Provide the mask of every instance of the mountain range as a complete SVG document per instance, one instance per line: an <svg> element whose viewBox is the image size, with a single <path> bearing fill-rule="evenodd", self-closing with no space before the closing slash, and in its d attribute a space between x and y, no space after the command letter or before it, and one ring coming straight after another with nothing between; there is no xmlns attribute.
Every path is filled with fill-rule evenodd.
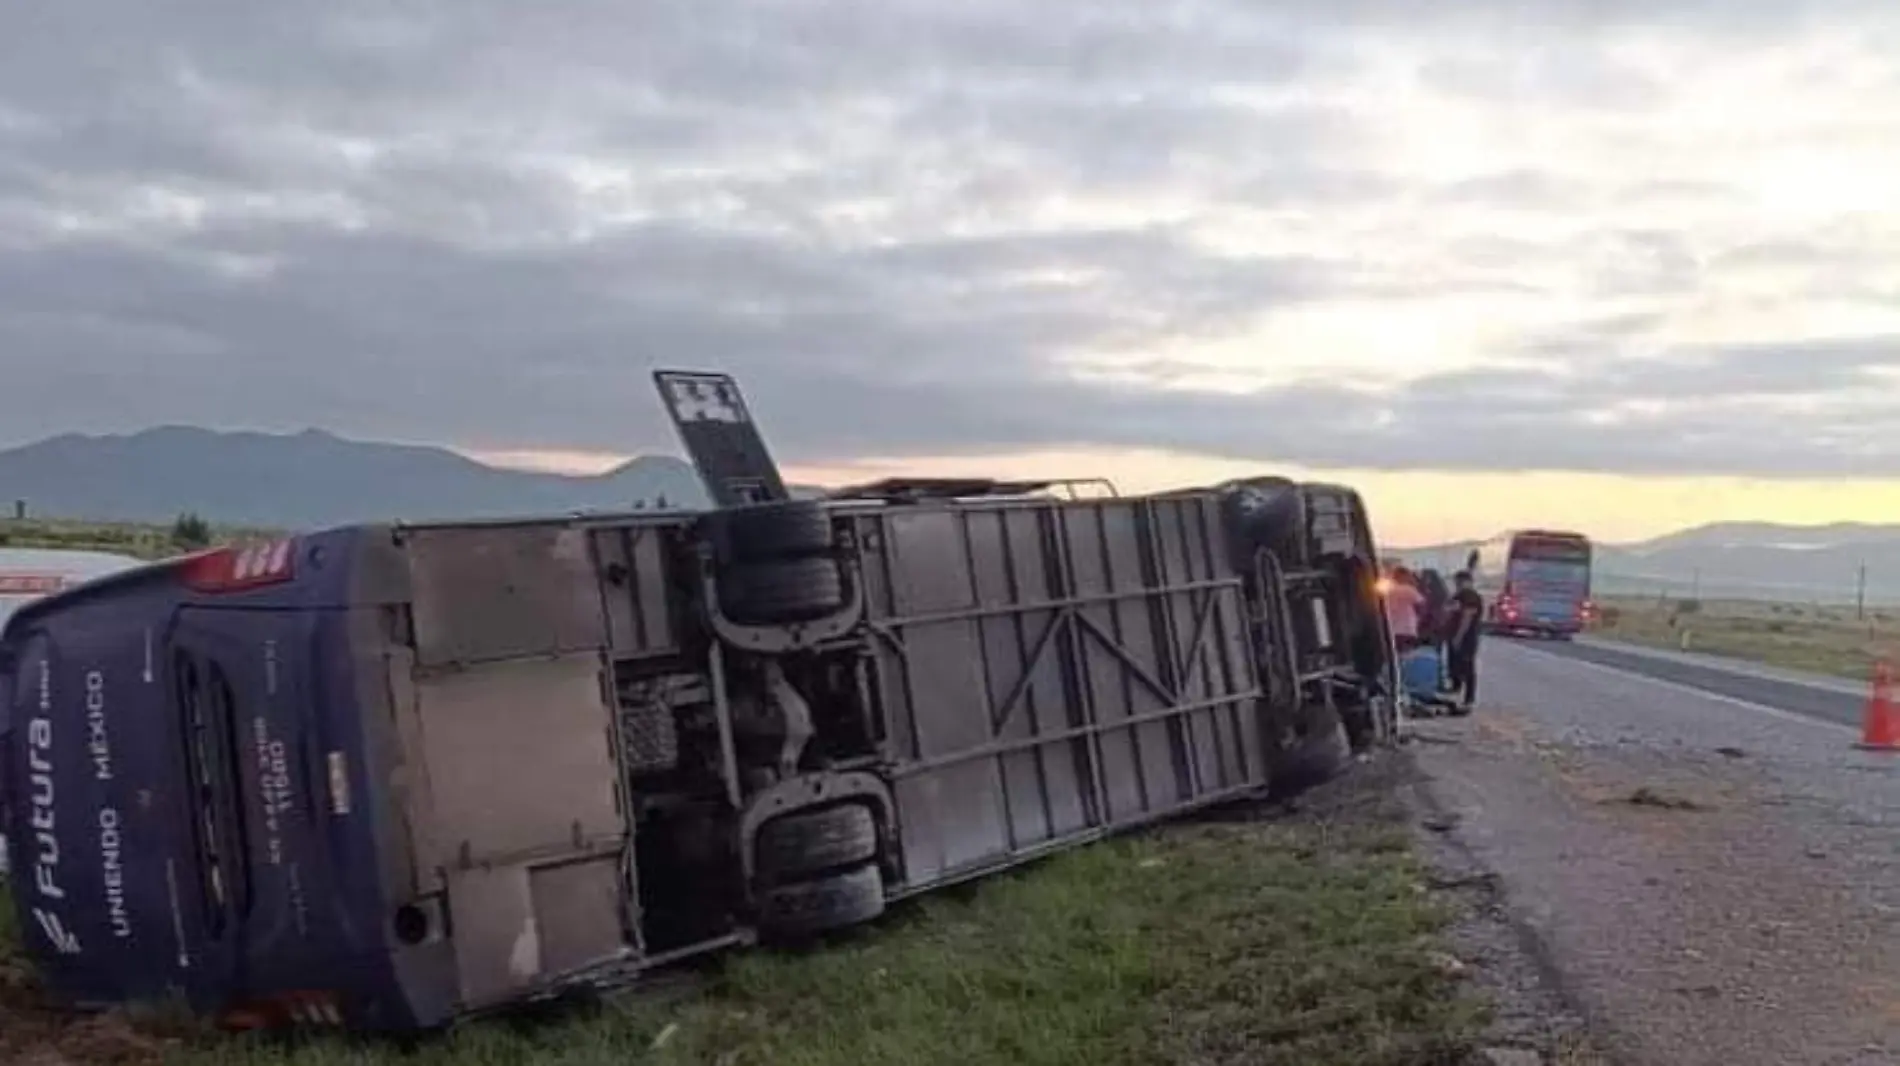
<svg viewBox="0 0 1900 1066"><path fill-rule="evenodd" d="M706 505L706 493L691 465L673 456L642 456L599 475L579 476L496 468L440 447L356 441L317 430L285 435L172 426L125 435L63 435L0 453L0 511L17 499L33 514L67 518L165 523L188 511L219 524L275 528L313 528L359 521L458 519L670 506L694 509ZM1597 593L1853 601L1863 566L1868 601L1900 604L1900 525L1838 524L1806 527L1753 521L1708 524L1635 543L1597 545ZM1456 569L1475 541L1400 549L1392 553L1417 564Z"/></svg>
<svg viewBox="0 0 1900 1066"><path fill-rule="evenodd" d="M215 431L190 427L163 427L123 436L64 435L0 453L0 505L22 500L32 514L78 519L168 522L189 511L216 523L256 527L311 528L362 521L394 519L460 519L653 506L701 507L707 496L694 468L679 458L645 455L596 476L576 476L496 468L439 447L355 441L313 429L292 435Z"/></svg>

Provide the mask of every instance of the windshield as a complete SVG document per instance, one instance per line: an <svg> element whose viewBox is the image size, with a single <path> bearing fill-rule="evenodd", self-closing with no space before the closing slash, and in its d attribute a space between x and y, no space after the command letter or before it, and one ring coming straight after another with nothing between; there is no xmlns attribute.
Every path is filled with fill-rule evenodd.
<svg viewBox="0 0 1900 1066"><path fill-rule="evenodd" d="M1512 567L1511 576L1514 584L1543 587L1583 585L1588 579L1588 567L1585 563L1541 560L1517 560Z"/></svg>
<svg viewBox="0 0 1900 1066"><path fill-rule="evenodd" d="M1574 563L1587 565L1590 560L1591 550L1589 542L1578 538L1527 538L1519 539L1513 546L1511 555L1514 561L1541 561Z"/></svg>

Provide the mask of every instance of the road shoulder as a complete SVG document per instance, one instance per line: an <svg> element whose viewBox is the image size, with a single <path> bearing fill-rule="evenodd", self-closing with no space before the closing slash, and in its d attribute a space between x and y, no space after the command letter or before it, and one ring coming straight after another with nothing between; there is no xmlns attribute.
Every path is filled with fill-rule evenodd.
<svg viewBox="0 0 1900 1066"><path fill-rule="evenodd" d="M1422 777L1413 799L1440 852L1492 881L1501 915L1549 999L1528 1004L1531 1021L1569 1011L1611 1060L1669 1065L1900 1062L1886 1047L1900 1047L1900 958L1883 945L1900 929L1864 896L1847 864L1830 861L1829 848L1878 847L1878 832L1857 843L1835 833L1824 848L1811 833L1813 811L1785 818L1789 801L1748 764L1716 750L1660 750L1630 745L1581 743L1544 729L1529 715L1488 708L1472 719L1414 722L1413 738Z"/></svg>

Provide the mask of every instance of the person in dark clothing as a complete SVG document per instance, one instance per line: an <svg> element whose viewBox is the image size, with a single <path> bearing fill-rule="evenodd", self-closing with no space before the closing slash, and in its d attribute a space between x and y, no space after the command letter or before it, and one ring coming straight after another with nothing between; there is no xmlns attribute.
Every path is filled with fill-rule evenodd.
<svg viewBox="0 0 1900 1066"><path fill-rule="evenodd" d="M1442 650L1446 629L1445 625L1450 601L1450 591L1441 573L1437 569L1427 568L1420 571L1418 584L1424 598L1419 635L1423 642Z"/></svg>
<svg viewBox="0 0 1900 1066"><path fill-rule="evenodd" d="M1484 605L1482 596L1475 589L1472 575L1467 571L1460 571L1454 576L1455 591L1451 599L1452 617L1446 639L1449 672L1452 692L1467 711L1474 706L1476 695L1476 666Z"/></svg>

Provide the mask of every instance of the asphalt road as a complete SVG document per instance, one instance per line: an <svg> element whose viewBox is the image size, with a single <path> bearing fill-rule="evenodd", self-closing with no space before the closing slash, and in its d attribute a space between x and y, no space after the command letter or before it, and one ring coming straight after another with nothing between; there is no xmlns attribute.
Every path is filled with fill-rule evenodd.
<svg viewBox="0 0 1900 1066"><path fill-rule="evenodd" d="M1865 707L1866 686L1830 678L1800 678L1792 673L1737 663L1727 663L1712 657L1678 654L1584 639L1571 642L1530 643L1529 648L1582 662L1612 667L1652 678L1672 682L1702 691L1857 728Z"/></svg>
<svg viewBox="0 0 1900 1066"><path fill-rule="evenodd" d="M1863 697L1853 686L1589 643L1561 644L1491 640L1480 662L1480 710L1472 717L1417 722L1418 758L1438 807L1452 815L1441 831L1498 876L1507 905L1562 994L1588 1021L1617 1061L1679 1065L1900 1063L1900 757L1855 749Z"/></svg>

